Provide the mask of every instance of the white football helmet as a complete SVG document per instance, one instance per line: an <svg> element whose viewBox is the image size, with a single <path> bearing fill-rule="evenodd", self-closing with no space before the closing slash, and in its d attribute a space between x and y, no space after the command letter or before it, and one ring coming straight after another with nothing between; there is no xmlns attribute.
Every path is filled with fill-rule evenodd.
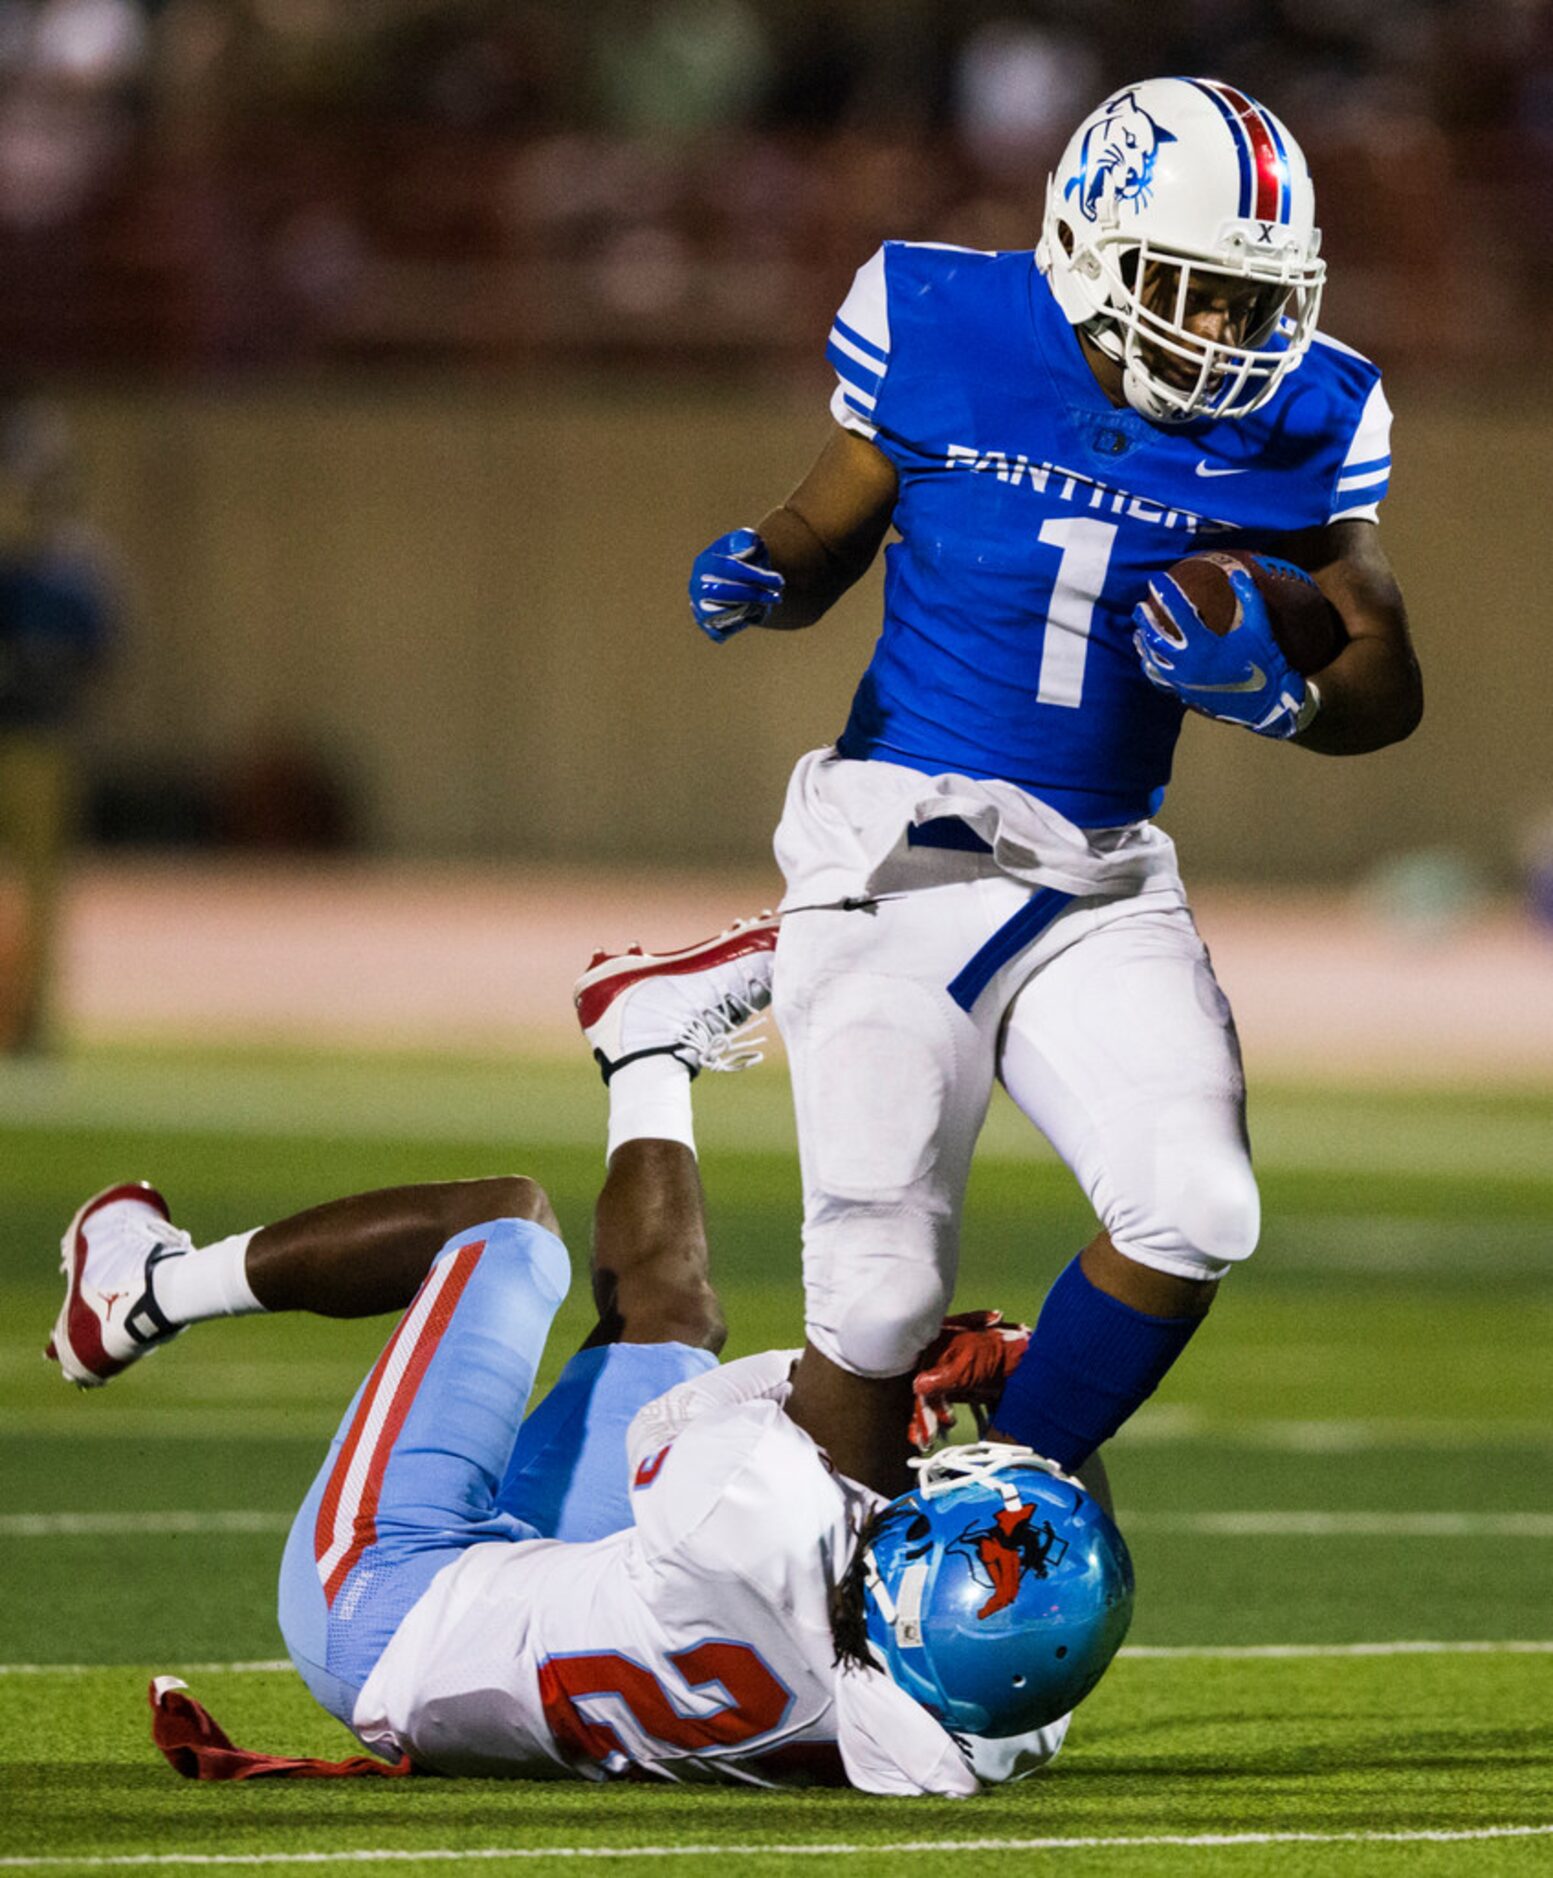
<svg viewBox="0 0 1553 1878"><path fill-rule="evenodd" d="M1114 93L1078 127L1049 183L1038 261L1065 316L1121 367L1128 404L1155 423L1176 423L1202 416L1240 418L1264 404L1309 349L1325 275L1308 166L1297 143L1276 117L1232 85L1213 79L1167 78L1144 81ZM1192 333L1186 321L1221 295L1242 312L1241 329L1222 341Z"/></svg>

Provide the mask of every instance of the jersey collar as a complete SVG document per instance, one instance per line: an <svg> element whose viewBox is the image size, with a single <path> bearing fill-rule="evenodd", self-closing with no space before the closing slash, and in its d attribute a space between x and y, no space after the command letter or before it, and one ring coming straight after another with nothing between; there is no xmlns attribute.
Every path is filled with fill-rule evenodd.
<svg viewBox="0 0 1553 1878"><path fill-rule="evenodd" d="M1077 330L1067 321L1032 255L1028 283L1029 304L1033 340L1060 409L1088 451L1099 460L1117 461L1158 440L1158 430L1130 407L1112 405L1083 353Z"/></svg>

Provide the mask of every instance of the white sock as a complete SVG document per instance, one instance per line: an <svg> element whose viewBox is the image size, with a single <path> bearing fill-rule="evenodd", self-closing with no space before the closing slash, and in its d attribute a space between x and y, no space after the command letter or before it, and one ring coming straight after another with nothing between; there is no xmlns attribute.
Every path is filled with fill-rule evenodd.
<svg viewBox="0 0 1553 1878"><path fill-rule="evenodd" d="M252 1314L265 1310L250 1289L246 1274L246 1253L257 1228L202 1247L180 1257L166 1259L155 1267L152 1283L157 1306L177 1325L219 1317Z"/></svg>
<svg viewBox="0 0 1553 1878"><path fill-rule="evenodd" d="M607 1157L626 1141L644 1138L678 1141L695 1153L689 1068L669 1054L652 1054L623 1065L612 1077L608 1085L609 1103Z"/></svg>

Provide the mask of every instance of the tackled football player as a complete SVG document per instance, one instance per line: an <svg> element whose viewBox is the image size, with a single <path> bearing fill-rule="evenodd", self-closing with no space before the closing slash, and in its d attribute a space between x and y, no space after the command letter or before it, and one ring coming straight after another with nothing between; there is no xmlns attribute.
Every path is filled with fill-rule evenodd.
<svg viewBox="0 0 1553 1878"><path fill-rule="evenodd" d="M915 1359L954 1288L962 1194L995 1075L1077 1175L1101 1229L1055 1281L995 1415L996 1430L1071 1469L1112 1435L1159 1383L1260 1231L1237 1040L1157 813L1186 710L1325 756L1361 755L1409 736L1423 701L1402 602L1376 524L1390 469L1390 415L1376 366L1316 327L1324 275L1311 180L1298 144L1272 113L1220 80L1155 79L1115 93L1083 122L1057 166L1036 251L993 253L891 241L859 270L830 334L836 429L797 490L753 528L720 537L695 560L690 591L696 621L717 642L746 627L807 628L867 569L889 530L882 631L837 743L798 762L775 844L787 881L774 1003L792 1065L804 1179L807 1348L794 1405L848 1403L852 1436L835 1454L845 1471L889 1492L900 1483L894 1437ZM1214 628L1166 571L1194 551L1260 550L1230 568ZM1326 652L1300 658L1266 592L1297 590L1335 610Z"/></svg>
<svg viewBox="0 0 1553 1878"><path fill-rule="evenodd" d="M280 1573L280 1625L293 1661L320 1704L402 1772L604 1779L625 1774L769 1784L843 1778L872 1793L964 1795L1043 1765L1060 1747L1071 1710L1103 1672L1126 1630L1133 1592L1125 1545L1105 1509L1076 1482L1012 1446L955 1448L925 1464L914 1490L888 1503L831 1466L834 1421L786 1412L795 1351L769 1352L717 1367L725 1326L709 1272L689 1091L696 1070L751 1060L741 1023L768 1000L776 922L767 916L668 957L599 957L578 985L579 1016L610 1087L609 1166L595 1214L591 1273L599 1323L532 1413L527 1397L571 1268L546 1194L528 1178L474 1180L361 1194L198 1249L169 1220L161 1196L139 1184L111 1187L82 1206L63 1241L66 1296L49 1350L71 1381L98 1386L199 1319L269 1310L347 1317L402 1310L402 1320L352 1403L292 1529ZM174 1677L154 1684L156 1738L180 1771L208 1778L391 1771L382 1760L320 1763L235 1750ZM946 1328L934 1356L959 1365L980 1333Z"/></svg>

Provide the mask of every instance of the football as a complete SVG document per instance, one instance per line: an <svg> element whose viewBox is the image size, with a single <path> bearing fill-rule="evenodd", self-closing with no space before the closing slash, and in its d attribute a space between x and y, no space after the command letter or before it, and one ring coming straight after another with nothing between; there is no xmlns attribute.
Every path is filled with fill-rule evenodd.
<svg viewBox="0 0 1553 1878"><path fill-rule="evenodd" d="M1348 637L1339 613L1308 574L1291 563L1269 555L1234 549L1203 551L1177 562L1167 570L1186 596L1206 628L1220 636L1234 629L1239 619L1240 605L1227 575L1237 565L1249 573L1267 603L1273 634L1294 669L1303 675L1319 672L1334 658Z"/></svg>

